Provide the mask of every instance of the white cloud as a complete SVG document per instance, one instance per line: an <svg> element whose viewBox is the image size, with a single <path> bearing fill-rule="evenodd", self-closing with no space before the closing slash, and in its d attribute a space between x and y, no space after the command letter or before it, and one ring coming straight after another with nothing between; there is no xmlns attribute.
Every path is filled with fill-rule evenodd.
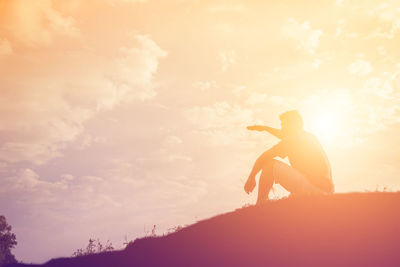
<svg viewBox="0 0 400 267"><path fill-rule="evenodd" d="M289 18L285 24L281 28L281 32L284 37L296 41L296 48L301 49L310 54L314 54L316 49L318 48L320 38L323 33L323 31L319 29L313 29L311 26L309 21L306 21L300 24L295 18Z"/></svg>
<svg viewBox="0 0 400 267"><path fill-rule="evenodd" d="M232 90L232 93L237 96L240 96L242 92L246 89L246 86L242 85L234 85Z"/></svg>
<svg viewBox="0 0 400 267"><path fill-rule="evenodd" d="M236 62L236 51L234 50L227 50L225 51L221 51L219 54L219 59L222 66L222 71L226 72L229 68L231 66L235 64Z"/></svg>
<svg viewBox="0 0 400 267"><path fill-rule="evenodd" d="M312 66L314 69L318 69L320 66L322 62L320 59L315 59L312 64Z"/></svg>
<svg viewBox="0 0 400 267"><path fill-rule="evenodd" d="M383 56L386 55L387 52L385 47L383 46L378 46L377 49L378 53Z"/></svg>
<svg viewBox="0 0 400 267"><path fill-rule="evenodd" d="M79 31L76 26L74 18L62 14L57 10L54 7L53 1L49 0L23 1L25 0L15 0L13 1L7 1L3 2L3 11L4 17L0 19L1 24L2 22L2 31L5 31L9 37L30 46L41 45L49 45L53 42L55 37L59 36L76 37L80 35Z"/></svg>
<svg viewBox="0 0 400 267"><path fill-rule="evenodd" d="M398 72L385 73L366 79L361 90L338 89L320 90L300 101L300 110L305 111L305 117L311 118L315 117L319 114L326 115L330 114L334 116L336 121L336 125L340 130L335 133L335 144L339 143L345 147L350 146L359 145L366 142L374 134L381 131L386 130L390 127L400 122L399 116L400 106L399 101L400 97L400 93L396 86L399 81Z"/></svg>
<svg viewBox="0 0 400 267"><path fill-rule="evenodd" d="M336 0L335 3L337 6L343 7L345 2L345 0Z"/></svg>
<svg viewBox="0 0 400 267"><path fill-rule="evenodd" d="M346 25L346 20L343 18L342 18L337 21L336 32L336 36L338 36L342 35L343 32Z"/></svg>
<svg viewBox="0 0 400 267"><path fill-rule="evenodd" d="M171 135L169 136L168 136L164 139L164 143L167 145L178 145L183 143L182 139L177 136Z"/></svg>
<svg viewBox="0 0 400 267"><path fill-rule="evenodd" d="M393 72L381 73L378 75L368 78L364 83L362 93L372 95L380 99L397 101L400 97L400 71L395 71Z"/></svg>
<svg viewBox="0 0 400 267"><path fill-rule="evenodd" d="M220 128L231 127L248 122L252 119L252 111L247 109L243 109L240 105L232 105L225 101L223 102L217 102L209 106L195 107L187 109L184 114L189 121L197 125L200 129L215 128Z"/></svg>
<svg viewBox="0 0 400 267"><path fill-rule="evenodd" d="M120 49L120 54L115 58L109 58L98 54L95 46L90 50L84 50L71 54L59 53L50 49L37 51L33 51L28 62L25 57L14 55L8 59L15 65L25 67L16 69L7 69L0 79L3 91L0 97L0 119L3 138L0 144L0 160L12 163L26 161L38 164L44 164L53 158L62 156L61 150L69 143L75 140L84 129L84 123L99 112L111 109L123 102L151 99L156 94L152 80L152 76L157 71L159 59L166 56L166 52L161 49L148 35L134 35L124 47ZM35 64L40 61L40 65Z"/></svg>
<svg viewBox="0 0 400 267"><path fill-rule="evenodd" d="M288 103L292 103L296 101L294 98L287 98L280 96L270 96L269 99L270 103L274 104L275 105L283 105Z"/></svg>
<svg viewBox="0 0 400 267"><path fill-rule="evenodd" d="M253 105L263 103L265 103L267 99L268 95L264 93L260 93L254 92L248 97L245 103L248 104Z"/></svg>
<svg viewBox="0 0 400 267"><path fill-rule="evenodd" d="M197 81L193 83L193 86L196 88L200 89L200 91L206 91L210 89L213 89L218 88L216 81L212 80L213 81Z"/></svg>
<svg viewBox="0 0 400 267"><path fill-rule="evenodd" d="M193 130L205 136L212 145L230 144L244 137L244 132L237 129L244 129L250 122L254 121L253 116L253 111L238 105L232 105L226 101L222 102L217 102L212 105L206 106L198 106L185 110L183 114L189 122L191 122L196 128Z"/></svg>
<svg viewBox="0 0 400 267"><path fill-rule="evenodd" d="M400 5L398 1L394 0L389 0L369 7L367 11L367 13L371 16L375 16L381 20L384 21L391 22L392 24L392 29L390 30L394 31L398 30L400 25L400 20L398 17L400 13Z"/></svg>
<svg viewBox="0 0 400 267"><path fill-rule="evenodd" d="M364 76L362 75L366 75L372 72L373 69L371 64L370 62L365 60L359 59L350 64L347 69L350 74Z"/></svg>
<svg viewBox="0 0 400 267"><path fill-rule="evenodd" d="M113 66L114 70L110 69L112 79L116 79L118 83L123 84L120 88L124 88L120 94L115 97L122 98L126 97L125 92L129 92L130 96L143 100L151 98L155 96L155 92L152 87L151 82L152 75L157 71L159 59L163 58L167 56L167 52L163 50L147 35L133 35L132 37L133 45L121 48L121 52L123 53L122 57L116 60L116 66ZM142 90L134 90L135 86L139 86Z"/></svg>
<svg viewBox="0 0 400 267"><path fill-rule="evenodd" d="M28 168L24 168L26 169L21 169L13 176L3 178L1 184L1 188L0 192L3 194L22 193L26 195L27 198L29 193L30 194L29 198L35 199L34 201L36 204L46 202L46 198L50 201L54 199L54 196L48 198L50 195L55 194L60 190L65 190L68 186L64 180L54 182L50 182L42 180L36 172Z"/></svg>

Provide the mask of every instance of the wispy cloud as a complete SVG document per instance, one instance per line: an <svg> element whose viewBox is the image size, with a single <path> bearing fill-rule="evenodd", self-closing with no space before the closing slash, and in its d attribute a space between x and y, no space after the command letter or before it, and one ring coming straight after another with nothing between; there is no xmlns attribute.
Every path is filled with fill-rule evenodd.
<svg viewBox="0 0 400 267"><path fill-rule="evenodd" d="M236 62L236 51L234 50L226 50L219 53L219 59L221 63L222 71L226 72L230 66L234 65Z"/></svg>
<svg viewBox="0 0 400 267"><path fill-rule="evenodd" d="M17 163L26 161L38 164L43 164L54 158L62 155L61 150L70 142L75 140L84 129L84 123L98 112L111 109L122 102L138 100L142 101L153 98L156 94L152 80L152 76L157 70L159 60L166 56L166 52L159 47L149 36L137 34L132 36L123 47L116 50L120 52L115 58L108 58L99 54L97 46L69 53L50 50L27 50L24 57L16 55L8 59L8 64L18 65L23 63L23 68L9 68L0 79L3 85L3 90L0 100L2 104L0 110L3 134L0 146L0 159L7 162ZM22 43L15 41L15 45L25 44L25 39ZM50 5L43 5L42 9L46 10ZM2 46L10 47L10 43L6 43Z"/></svg>
<svg viewBox="0 0 400 267"><path fill-rule="evenodd" d="M297 49L301 49L310 54L314 54L318 47L320 38L323 33L323 31L319 29L313 29L309 21L306 21L302 23L298 22L295 18L289 18L281 28L282 34L285 38L295 40Z"/></svg>
<svg viewBox="0 0 400 267"><path fill-rule="evenodd" d="M73 17L63 14L55 8L52 0L45 0L31 1L27 2L22 0L18 0L14 1L3 1L3 12L2 17L0 20L3 26L1 31L14 40L30 46L43 45L49 45L53 42L55 38L62 36L71 37L77 37L80 35L80 31L76 26L75 20Z"/></svg>
<svg viewBox="0 0 400 267"><path fill-rule="evenodd" d="M366 75L372 72L373 69L371 63L365 60L360 59L355 61L348 66L348 71L350 74L359 75Z"/></svg>

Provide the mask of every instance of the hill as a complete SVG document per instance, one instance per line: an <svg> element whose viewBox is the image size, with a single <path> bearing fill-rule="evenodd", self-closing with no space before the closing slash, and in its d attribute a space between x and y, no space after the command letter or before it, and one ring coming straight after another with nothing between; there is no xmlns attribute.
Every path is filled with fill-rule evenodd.
<svg viewBox="0 0 400 267"><path fill-rule="evenodd" d="M398 208L400 204L400 193L374 192L376 193L365 193L338 194L331 196L305 197L289 198L270 202L258 207L252 206L243 208L205 220L196 223L166 236L137 239L124 250L82 257L54 259L43 265L47 267L61 266L400 266L400 216ZM33 266L31 265L17 264L11 266Z"/></svg>

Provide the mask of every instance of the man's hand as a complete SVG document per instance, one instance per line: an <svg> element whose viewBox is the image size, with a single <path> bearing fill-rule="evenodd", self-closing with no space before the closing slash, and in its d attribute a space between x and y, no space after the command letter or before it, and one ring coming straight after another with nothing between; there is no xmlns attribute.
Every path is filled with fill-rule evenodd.
<svg viewBox="0 0 400 267"><path fill-rule="evenodd" d="M265 130L265 126L259 125L254 125L250 126L247 126L247 129L250 130L263 131Z"/></svg>
<svg viewBox="0 0 400 267"><path fill-rule="evenodd" d="M248 194L252 192L256 185L256 181L255 178L249 178L246 183L244 187L245 192Z"/></svg>

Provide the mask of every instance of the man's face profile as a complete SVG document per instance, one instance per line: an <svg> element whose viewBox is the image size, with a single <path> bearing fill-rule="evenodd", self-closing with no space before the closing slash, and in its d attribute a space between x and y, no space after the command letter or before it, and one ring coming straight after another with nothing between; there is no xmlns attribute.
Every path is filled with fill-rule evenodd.
<svg viewBox="0 0 400 267"><path fill-rule="evenodd" d="M293 126L290 122L289 120L285 119L281 119L281 128L283 136L287 136L286 137L290 135L293 131Z"/></svg>

